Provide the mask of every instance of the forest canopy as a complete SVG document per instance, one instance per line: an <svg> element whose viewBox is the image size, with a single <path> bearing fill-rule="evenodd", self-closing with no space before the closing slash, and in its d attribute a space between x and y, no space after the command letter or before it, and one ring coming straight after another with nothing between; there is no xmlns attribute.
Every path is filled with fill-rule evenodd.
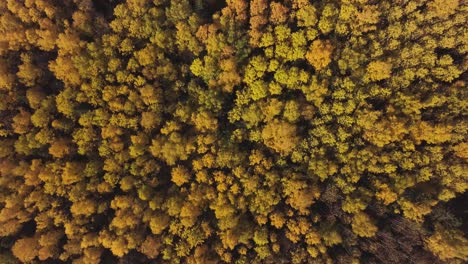
<svg viewBox="0 0 468 264"><path fill-rule="evenodd" d="M221 263L441 263L460 264L468 262L468 216L466 211L468 182L468 57L468 2L463 0L288 0L282 1L250 0L5 0L0 1L0 263L179 263L198 264Z"/></svg>

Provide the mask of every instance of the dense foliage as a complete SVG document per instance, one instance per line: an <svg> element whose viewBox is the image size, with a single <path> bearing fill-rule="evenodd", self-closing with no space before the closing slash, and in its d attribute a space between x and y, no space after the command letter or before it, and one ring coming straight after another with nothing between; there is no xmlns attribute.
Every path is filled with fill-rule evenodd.
<svg viewBox="0 0 468 264"><path fill-rule="evenodd" d="M275 1L259 0L170 0L1 0L0 5L0 263L190 263L462 263L468 260L466 193L468 186L468 92L466 84L468 63L468 3L463 0L344 0L322 1L298 0Z"/></svg>

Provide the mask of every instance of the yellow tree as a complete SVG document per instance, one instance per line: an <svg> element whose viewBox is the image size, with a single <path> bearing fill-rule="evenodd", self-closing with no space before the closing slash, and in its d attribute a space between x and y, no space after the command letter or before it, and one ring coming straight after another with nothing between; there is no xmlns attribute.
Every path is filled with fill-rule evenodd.
<svg viewBox="0 0 468 264"><path fill-rule="evenodd" d="M14 244L12 248L13 253L18 259L24 263L27 263L33 261L38 255L39 249L40 247L39 242L36 238L32 237L28 237L26 238L22 238L17 240Z"/></svg>
<svg viewBox="0 0 468 264"><path fill-rule="evenodd" d="M265 145L279 153L283 155L290 154L298 143L299 139L297 135L297 130L296 126L285 121L275 119L264 127L262 131L262 138Z"/></svg>
<svg viewBox="0 0 468 264"><path fill-rule="evenodd" d="M320 40L317 40L313 41L306 55L307 60L312 66L318 70L320 70L326 67L330 64L332 58L333 48L332 44L328 41Z"/></svg>

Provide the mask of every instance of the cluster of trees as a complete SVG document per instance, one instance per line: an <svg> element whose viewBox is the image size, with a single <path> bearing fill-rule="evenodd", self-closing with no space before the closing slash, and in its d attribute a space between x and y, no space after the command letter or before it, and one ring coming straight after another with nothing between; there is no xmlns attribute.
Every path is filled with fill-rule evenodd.
<svg viewBox="0 0 468 264"><path fill-rule="evenodd" d="M462 207L468 187L468 92L466 88L468 40L466 25L468 2L460 0L336 0L332 1L202 0L0 0L0 263L59 261L65 263L237 263L460 263L468 261L467 216Z"/></svg>

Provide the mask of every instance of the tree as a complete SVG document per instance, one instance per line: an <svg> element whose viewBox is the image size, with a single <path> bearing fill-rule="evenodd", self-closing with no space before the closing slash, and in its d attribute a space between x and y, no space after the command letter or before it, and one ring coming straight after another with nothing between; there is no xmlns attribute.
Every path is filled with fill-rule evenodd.
<svg viewBox="0 0 468 264"><path fill-rule="evenodd" d="M73 203L70 209L71 213L78 216L79 215L90 216L95 213L96 213L96 206L93 200L87 199L86 200L78 201Z"/></svg>
<svg viewBox="0 0 468 264"><path fill-rule="evenodd" d="M149 258L151 259L155 259L160 253L161 242L157 237L153 236L147 236L145 240L141 245L139 249L140 252L144 254Z"/></svg>
<svg viewBox="0 0 468 264"><path fill-rule="evenodd" d="M163 213L159 213L159 214L153 216L150 221L149 225L151 230L153 234L158 235L160 234L167 228L169 224L170 218L169 216Z"/></svg>
<svg viewBox="0 0 468 264"><path fill-rule="evenodd" d="M70 140L63 138L54 141L51 145L49 149L49 154L57 158L62 158L73 153L73 151Z"/></svg>
<svg viewBox="0 0 468 264"><path fill-rule="evenodd" d="M333 47L329 41L315 40L310 47L308 53L307 51L306 57L307 61L315 68L318 70L320 70L326 67L331 61L333 49Z"/></svg>
<svg viewBox="0 0 468 264"><path fill-rule="evenodd" d="M372 81L378 81L389 78L391 74L392 66L391 64L386 62L380 61L372 61L367 67L367 74L368 78Z"/></svg>
<svg viewBox="0 0 468 264"><path fill-rule="evenodd" d="M370 217L366 214L363 212L359 212L355 214L354 215L352 221L352 228L353 232L359 236L364 237L371 237L375 235L378 229L377 228Z"/></svg>
<svg viewBox="0 0 468 264"><path fill-rule="evenodd" d="M284 183L284 189L283 191L287 196L286 202L291 205L291 207L299 211L300 214L309 214L308 206L310 207L320 195L320 191L318 186L307 187L307 183L303 181L294 181L293 180Z"/></svg>
<svg viewBox="0 0 468 264"><path fill-rule="evenodd" d="M454 14L456 10L459 5L459 0L451 0L447 1L433 0L435 1L430 1L428 5L429 6L429 10L428 15L430 17L434 16L442 19L446 18L450 15Z"/></svg>
<svg viewBox="0 0 468 264"><path fill-rule="evenodd" d="M40 88L34 87L35 88L31 88L26 91L26 96L29 104L31 108L35 109L39 108L43 99L45 99L46 95L44 93Z"/></svg>
<svg viewBox="0 0 468 264"><path fill-rule="evenodd" d="M262 138L265 145L269 147L275 151L280 153L283 155L290 154L296 145L298 143L299 139L296 134L296 126L293 125L287 122L276 119L264 126L262 133Z"/></svg>
<svg viewBox="0 0 468 264"><path fill-rule="evenodd" d="M280 3L276 2L272 2L270 5L271 12L270 17L270 21L271 21L275 24L277 24L285 22L288 18L288 8L283 5Z"/></svg>
<svg viewBox="0 0 468 264"><path fill-rule="evenodd" d="M83 171L84 167L83 164L76 162L66 162L65 166L63 169L62 178L62 182L64 185L68 185L73 184L79 181L83 178L84 178ZM88 208L92 204L87 204L79 203L75 206L81 207L79 206L83 206L87 207L86 209L86 210L90 210L92 209Z"/></svg>
<svg viewBox="0 0 468 264"><path fill-rule="evenodd" d="M0 59L0 90L7 90L7 91L12 89L15 82L15 75L9 72L9 68L6 60L2 59Z"/></svg>
<svg viewBox="0 0 468 264"><path fill-rule="evenodd" d="M12 125L15 133L22 134L28 133L31 125L31 121L30 120L31 114L23 109L20 109L20 111L13 119L13 123Z"/></svg>
<svg viewBox="0 0 468 264"><path fill-rule="evenodd" d="M178 166L178 167L173 168L171 173L172 177L172 181L178 186L181 186L182 184L187 183L190 179L190 174L188 170L182 166Z"/></svg>
<svg viewBox="0 0 468 264"><path fill-rule="evenodd" d="M40 247L39 243L37 239L33 237L26 237L28 238L23 238L16 241L12 248L13 253L20 261L25 262L30 262L34 260L38 255L39 247Z"/></svg>
<svg viewBox="0 0 468 264"><path fill-rule="evenodd" d="M22 64L18 67L19 69L17 73L17 75L22 83L28 86L33 86L37 84L42 75L42 73L41 69L37 66L33 64L31 55L25 54L21 54L21 56Z"/></svg>
<svg viewBox="0 0 468 264"><path fill-rule="evenodd" d="M456 229L454 230L449 230L437 224L434 234L425 240L425 246L435 254L441 259L443 260L458 259L464 261L468 259L467 251L468 247L468 239L464 238L461 231Z"/></svg>

